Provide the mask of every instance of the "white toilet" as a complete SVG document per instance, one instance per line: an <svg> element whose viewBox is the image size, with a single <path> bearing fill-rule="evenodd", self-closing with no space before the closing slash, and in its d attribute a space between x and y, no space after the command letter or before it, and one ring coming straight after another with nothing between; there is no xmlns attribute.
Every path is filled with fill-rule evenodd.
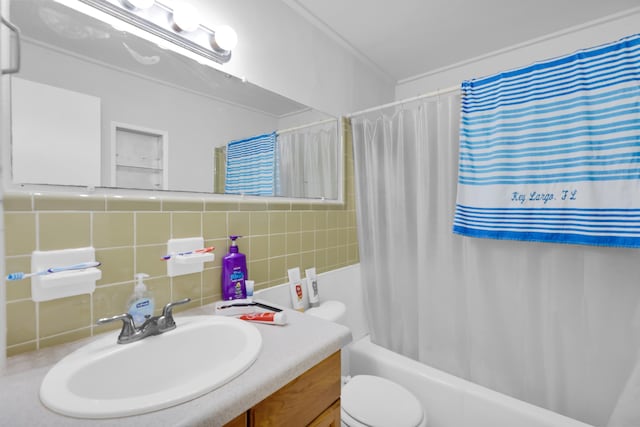
<svg viewBox="0 0 640 427"><path fill-rule="evenodd" d="M410 392L398 384L384 378L370 375L358 375L349 379L343 386L341 392L341 420L342 426L349 427L427 427L427 416L418 399ZM304 313L338 323L345 324L346 314L346 307L341 301L325 301L319 307L307 309Z"/></svg>

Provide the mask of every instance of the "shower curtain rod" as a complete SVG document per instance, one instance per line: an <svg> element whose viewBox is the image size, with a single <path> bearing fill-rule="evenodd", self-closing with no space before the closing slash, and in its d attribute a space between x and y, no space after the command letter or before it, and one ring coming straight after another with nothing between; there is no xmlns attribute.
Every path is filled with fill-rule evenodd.
<svg viewBox="0 0 640 427"><path fill-rule="evenodd" d="M322 120L308 124L303 125L295 127L288 128L283 130L276 130L276 134L280 134L284 133L291 132L313 126L320 125L332 122L338 120L335 118L330 118L332 119L328 119Z"/></svg>
<svg viewBox="0 0 640 427"><path fill-rule="evenodd" d="M375 111L386 108L404 104L410 102L422 99L460 90L460 85L456 85L451 87L434 91L413 97L385 104L367 109L352 113L347 115L347 118L351 118L360 115Z"/></svg>

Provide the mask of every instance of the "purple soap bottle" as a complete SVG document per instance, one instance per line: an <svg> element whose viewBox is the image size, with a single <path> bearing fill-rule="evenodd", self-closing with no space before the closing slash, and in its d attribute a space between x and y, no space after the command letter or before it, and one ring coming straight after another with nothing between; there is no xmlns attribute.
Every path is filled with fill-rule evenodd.
<svg viewBox="0 0 640 427"><path fill-rule="evenodd" d="M235 240L241 236L233 235L229 237L232 242L229 248L229 252L224 257L222 263L222 273L221 284L222 300L246 299L246 287L245 282L248 278L246 263L246 254L240 253Z"/></svg>

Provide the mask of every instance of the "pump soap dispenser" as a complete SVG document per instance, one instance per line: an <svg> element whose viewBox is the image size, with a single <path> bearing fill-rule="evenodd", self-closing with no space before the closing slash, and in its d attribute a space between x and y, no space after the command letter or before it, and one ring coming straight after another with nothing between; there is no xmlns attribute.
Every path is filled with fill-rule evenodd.
<svg viewBox="0 0 640 427"><path fill-rule="evenodd" d="M127 303L127 312L132 316L136 326L141 326L147 319L152 317L154 312L154 301L152 295L147 289L143 281L143 279L150 277L148 274L143 273L139 273L134 275L136 282L134 287L134 291Z"/></svg>
<svg viewBox="0 0 640 427"><path fill-rule="evenodd" d="M246 299L246 286L245 282L248 278L246 263L246 256L240 252L236 243L236 239L242 236L229 236L232 242L228 252L223 259L222 266L222 278L221 282L222 300Z"/></svg>

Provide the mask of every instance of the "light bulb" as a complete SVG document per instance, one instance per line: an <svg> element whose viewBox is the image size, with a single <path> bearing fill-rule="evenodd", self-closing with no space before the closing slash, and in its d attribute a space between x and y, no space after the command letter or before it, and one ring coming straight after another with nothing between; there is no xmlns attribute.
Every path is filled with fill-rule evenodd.
<svg viewBox="0 0 640 427"><path fill-rule="evenodd" d="M132 7L136 9L147 9L153 6L155 2L155 0L124 0L127 5Z"/></svg>
<svg viewBox="0 0 640 427"><path fill-rule="evenodd" d="M183 2L177 4L173 11L173 20L175 25L178 29L182 31L189 32L196 30L199 26L198 15L197 10L191 5Z"/></svg>
<svg viewBox="0 0 640 427"><path fill-rule="evenodd" d="M227 51L231 51L237 44L238 38L235 30L229 26L223 25L216 30L214 36L214 42L216 46L223 50Z"/></svg>

